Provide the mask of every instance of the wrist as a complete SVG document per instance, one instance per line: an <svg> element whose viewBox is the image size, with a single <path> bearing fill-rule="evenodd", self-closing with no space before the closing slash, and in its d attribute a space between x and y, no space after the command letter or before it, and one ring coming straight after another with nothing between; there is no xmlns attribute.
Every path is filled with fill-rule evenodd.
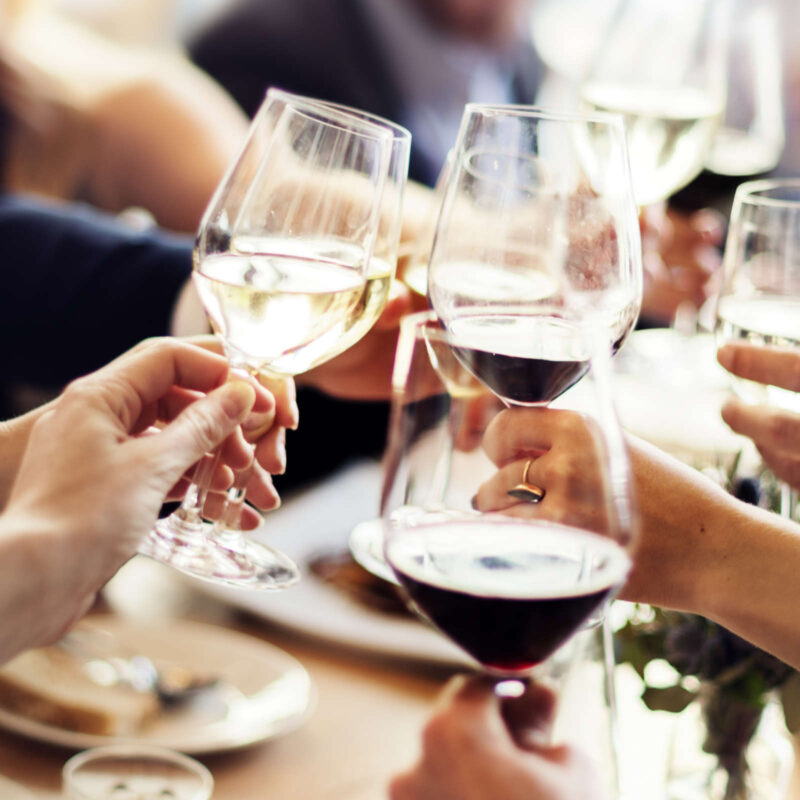
<svg viewBox="0 0 800 800"><path fill-rule="evenodd" d="M621 598L684 611L705 614L716 593L716 585L726 580L720 573L721 565L725 561L728 529L739 519L739 508L744 505L697 471L675 460L652 446L631 438L630 450L634 484L634 498L639 528L639 538L632 571L621 593Z"/></svg>

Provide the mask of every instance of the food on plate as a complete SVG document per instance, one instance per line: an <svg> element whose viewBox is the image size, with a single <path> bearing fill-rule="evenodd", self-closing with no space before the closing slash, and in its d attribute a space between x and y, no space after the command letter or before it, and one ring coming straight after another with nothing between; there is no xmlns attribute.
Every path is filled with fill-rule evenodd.
<svg viewBox="0 0 800 800"><path fill-rule="evenodd" d="M24 652L0 669L0 708L48 725L87 734L114 736L123 736L135 733L160 713L160 705L155 693L137 691L126 685L100 686L84 672L85 662L57 645Z"/></svg>

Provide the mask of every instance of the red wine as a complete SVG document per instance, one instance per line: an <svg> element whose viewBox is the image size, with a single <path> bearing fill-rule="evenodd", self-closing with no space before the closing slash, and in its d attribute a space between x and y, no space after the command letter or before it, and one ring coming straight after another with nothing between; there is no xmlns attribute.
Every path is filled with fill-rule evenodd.
<svg viewBox="0 0 800 800"><path fill-rule="evenodd" d="M387 548L388 559L407 596L409 605L484 666L505 672L525 671L548 658L585 622L623 580L630 564L625 552L612 540L564 526L550 524L482 519L441 522L395 533Z"/></svg>
<svg viewBox="0 0 800 800"><path fill-rule="evenodd" d="M513 403L524 405L547 404L574 385L589 369L588 355L579 337L579 330L574 324L555 316L526 316L488 314L466 316L454 319L449 326L453 339L453 352L466 369L500 397Z"/></svg>

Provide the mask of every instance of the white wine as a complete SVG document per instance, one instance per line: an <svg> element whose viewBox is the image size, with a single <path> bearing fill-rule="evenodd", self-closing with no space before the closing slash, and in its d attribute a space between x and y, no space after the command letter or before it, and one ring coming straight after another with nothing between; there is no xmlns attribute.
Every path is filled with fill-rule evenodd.
<svg viewBox="0 0 800 800"><path fill-rule="evenodd" d="M315 253L310 257L294 254L271 255L232 251L206 257L195 265L194 279L202 302L214 328L229 348L251 368L287 375L296 375L328 357L335 349L355 309L364 296L365 282L361 261L347 262L324 259Z"/></svg>
<svg viewBox="0 0 800 800"><path fill-rule="evenodd" d="M724 127L717 131L713 147L706 161L706 168L716 174L732 176L743 176L756 175L773 169L781 158L782 144L776 141L769 141L764 137L745 131Z"/></svg>
<svg viewBox="0 0 800 800"><path fill-rule="evenodd" d="M719 346L729 342L747 342L757 345L789 348L800 351L800 298L766 294L743 298L735 296L721 297L717 312L716 338ZM734 384L735 391L745 400L754 403L768 403L800 412L800 394L779 388L737 378Z"/></svg>
<svg viewBox="0 0 800 800"><path fill-rule="evenodd" d="M710 151L722 113L723 103L717 96L692 87L659 88L643 84L626 84L596 81L587 84L582 91L583 104L591 110L621 113L625 116L629 154L635 199L639 205L645 205L665 199L691 181L701 170Z"/></svg>
<svg viewBox="0 0 800 800"><path fill-rule="evenodd" d="M372 257L367 272L366 283L361 295L344 320L339 330L336 346L310 365L310 368L344 351L360 340L371 328L385 307L393 277L394 270L388 262Z"/></svg>

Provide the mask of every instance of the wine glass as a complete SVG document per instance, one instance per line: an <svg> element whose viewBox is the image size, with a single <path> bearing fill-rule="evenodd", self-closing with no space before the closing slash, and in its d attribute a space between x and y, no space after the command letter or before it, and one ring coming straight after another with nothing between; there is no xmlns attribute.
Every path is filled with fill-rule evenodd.
<svg viewBox="0 0 800 800"><path fill-rule="evenodd" d="M473 390L477 378L510 404L546 404L580 378L588 368L588 355L575 337L576 323L596 318L613 351L619 348L634 325L641 305L642 277L638 218L632 196L622 119L609 114L551 113L530 107L469 104L465 109L459 136L436 189L440 204L427 275L427 295L439 319L458 342L451 354L473 374ZM381 528L371 519L353 528L348 543L355 560L377 576L391 577L383 559Z"/></svg>
<svg viewBox="0 0 800 800"><path fill-rule="evenodd" d="M170 797L174 800L209 800L213 792L214 780L208 769L201 763L183 754L160 747L141 745L118 744L99 747L81 752L68 760L62 770L64 795L67 800L153 800Z"/></svg>
<svg viewBox="0 0 800 800"><path fill-rule="evenodd" d="M194 279L198 294L230 362L232 374L292 376L308 369L339 353L343 341L350 345L365 313L377 315L391 276L369 281L371 259L382 225L392 160L394 131L360 115L316 101L271 89L253 122L244 148L212 199L200 227L194 253ZM142 551L183 571L208 580L263 589L280 589L296 581L300 574L291 559L260 542L242 535L237 521L251 467L237 473L226 507L211 536L202 515L214 459L204 460L178 511L157 523ZM394 163L401 179L402 164Z"/></svg>
<svg viewBox="0 0 800 800"><path fill-rule="evenodd" d="M621 0L601 41L601 45L583 81L580 93L583 106L588 109L621 113L625 116L636 203L642 206L664 200L699 174L709 156L726 103L727 58L731 17L729 0Z"/></svg>
<svg viewBox="0 0 800 800"><path fill-rule="evenodd" d="M347 331L343 332L337 344L326 357L327 360L348 349L365 335L377 320L385 306L397 267L399 246L403 217L403 204L407 178L410 153L411 135L406 128L372 113L327 101L318 101L324 106L376 126L387 131L391 139L388 172L381 199L377 234L369 261L366 278L366 289L353 316L352 322Z"/></svg>
<svg viewBox="0 0 800 800"><path fill-rule="evenodd" d="M470 104L466 107L440 212L429 266L428 291L431 304L442 324L459 343L454 352L464 365L507 403L523 405L547 404L581 378L588 368L588 356L576 336L576 324L593 319L612 350L617 351L635 324L641 303L642 273L638 217L632 195L622 119L614 115L553 113L529 107Z"/></svg>
<svg viewBox="0 0 800 800"><path fill-rule="evenodd" d="M496 679L498 693L517 693L526 677L561 683L562 670L575 658L568 653L554 662L548 660L603 607L623 581L630 565L628 551L634 537L628 489L628 467L622 436L613 411L608 373L610 356L606 338L588 323L576 335L590 354L583 380L548 407L507 408L463 366L459 341L428 312L407 317L401 328L393 377L393 402L381 500L385 558L413 610L458 645L479 668ZM539 492L539 503L520 501L519 489Z"/></svg>
<svg viewBox="0 0 800 800"><path fill-rule="evenodd" d="M733 0L734 4L727 72L727 104L705 165L709 171L722 175L757 175L773 169L780 159L785 142L782 47L778 10L773 0Z"/></svg>
<svg viewBox="0 0 800 800"><path fill-rule="evenodd" d="M735 195L723 260L723 284L717 300L715 333L718 346L735 340L776 347L800 349L800 179L776 179L741 183ZM744 400L755 403L768 403L800 412L800 400L797 393L736 378L732 385ZM792 517L795 503L790 487L782 485L781 514Z"/></svg>

